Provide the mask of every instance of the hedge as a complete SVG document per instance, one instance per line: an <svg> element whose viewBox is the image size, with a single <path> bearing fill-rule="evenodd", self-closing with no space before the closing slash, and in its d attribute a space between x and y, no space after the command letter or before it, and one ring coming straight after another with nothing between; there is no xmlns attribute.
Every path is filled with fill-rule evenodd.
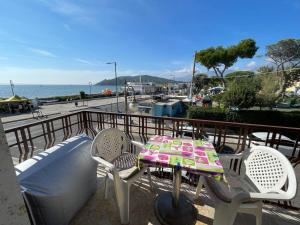
<svg viewBox="0 0 300 225"><path fill-rule="evenodd" d="M258 124L293 127L300 127L300 112L298 111L284 112L272 110L249 110L233 111L229 111L225 109L217 108L206 108L193 106L188 109L188 117L192 119L197 119L214 120L221 121L236 122Z"/></svg>

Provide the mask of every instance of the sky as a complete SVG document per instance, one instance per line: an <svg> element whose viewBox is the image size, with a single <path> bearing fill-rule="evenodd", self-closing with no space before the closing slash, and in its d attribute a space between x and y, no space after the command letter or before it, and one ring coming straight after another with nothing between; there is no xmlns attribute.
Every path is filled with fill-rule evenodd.
<svg viewBox="0 0 300 225"><path fill-rule="evenodd" d="M265 56L265 47L282 39L289 38L300 38L300 0L158 0L25 0L2 0L0 6L0 84L9 84L10 79L16 84L84 84L93 83L114 77L114 67L105 63L116 61L118 76L129 75L148 74L172 79L174 74L176 79L192 75L193 52L213 46L228 46L238 43L241 39L250 38L256 40L259 49L255 57L251 59L239 60L230 70L254 70L258 67L267 63ZM203 66L197 65L197 72L207 72Z"/></svg>

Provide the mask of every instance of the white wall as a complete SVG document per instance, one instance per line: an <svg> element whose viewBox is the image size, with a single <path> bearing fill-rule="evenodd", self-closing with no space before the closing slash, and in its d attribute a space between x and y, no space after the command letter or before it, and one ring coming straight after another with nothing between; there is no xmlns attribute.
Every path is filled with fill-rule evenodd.
<svg viewBox="0 0 300 225"><path fill-rule="evenodd" d="M0 118L0 225L30 225L30 224L26 209L24 202L21 196L19 185L17 183L16 178L15 171L7 142L2 123Z"/></svg>

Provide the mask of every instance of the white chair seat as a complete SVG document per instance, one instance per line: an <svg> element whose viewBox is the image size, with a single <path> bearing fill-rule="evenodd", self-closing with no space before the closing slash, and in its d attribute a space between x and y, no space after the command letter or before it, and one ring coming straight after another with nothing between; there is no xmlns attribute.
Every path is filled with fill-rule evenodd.
<svg viewBox="0 0 300 225"><path fill-rule="evenodd" d="M122 170L119 171L119 177L122 179L126 180L131 178L141 170L136 166L126 169Z"/></svg>
<svg viewBox="0 0 300 225"><path fill-rule="evenodd" d="M250 191L248 189L248 191L241 187L245 186L238 176L232 176L232 175L226 177L228 183L217 181L215 179L208 177L204 177L205 181L205 182L208 187L216 197L224 202L229 203L231 202L234 197L235 196L240 193L246 192L246 193ZM256 200L247 199L249 200L245 200L241 203L256 202Z"/></svg>

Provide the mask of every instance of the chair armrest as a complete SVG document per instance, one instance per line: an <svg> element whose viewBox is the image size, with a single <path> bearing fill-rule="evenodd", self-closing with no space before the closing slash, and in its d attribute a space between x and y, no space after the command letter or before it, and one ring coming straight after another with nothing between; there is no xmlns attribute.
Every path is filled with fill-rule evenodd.
<svg viewBox="0 0 300 225"><path fill-rule="evenodd" d="M131 140L131 143L135 146L141 148L145 147L144 146L144 144L143 143Z"/></svg>
<svg viewBox="0 0 300 225"><path fill-rule="evenodd" d="M237 154L218 154L218 155L221 161L222 160L226 160L237 159L241 159L243 154L241 153Z"/></svg>
<svg viewBox="0 0 300 225"><path fill-rule="evenodd" d="M230 162L233 160L238 160L239 162L242 158L242 154L241 153L239 154L220 154L218 155L224 169L228 169L235 172L235 173L238 171L234 171L232 167L233 167L234 164ZM238 170L239 168L237 167L236 169Z"/></svg>
<svg viewBox="0 0 300 225"><path fill-rule="evenodd" d="M275 192L263 193L256 193L250 192L249 194L251 199L262 200L290 200L294 198L295 197L288 194L289 193L280 190L280 191Z"/></svg>
<svg viewBox="0 0 300 225"><path fill-rule="evenodd" d="M100 164L106 169L106 168L110 171L108 172L113 172L115 170L115 166L112 164L99 157L92 156L92 158Z"/></svg>

